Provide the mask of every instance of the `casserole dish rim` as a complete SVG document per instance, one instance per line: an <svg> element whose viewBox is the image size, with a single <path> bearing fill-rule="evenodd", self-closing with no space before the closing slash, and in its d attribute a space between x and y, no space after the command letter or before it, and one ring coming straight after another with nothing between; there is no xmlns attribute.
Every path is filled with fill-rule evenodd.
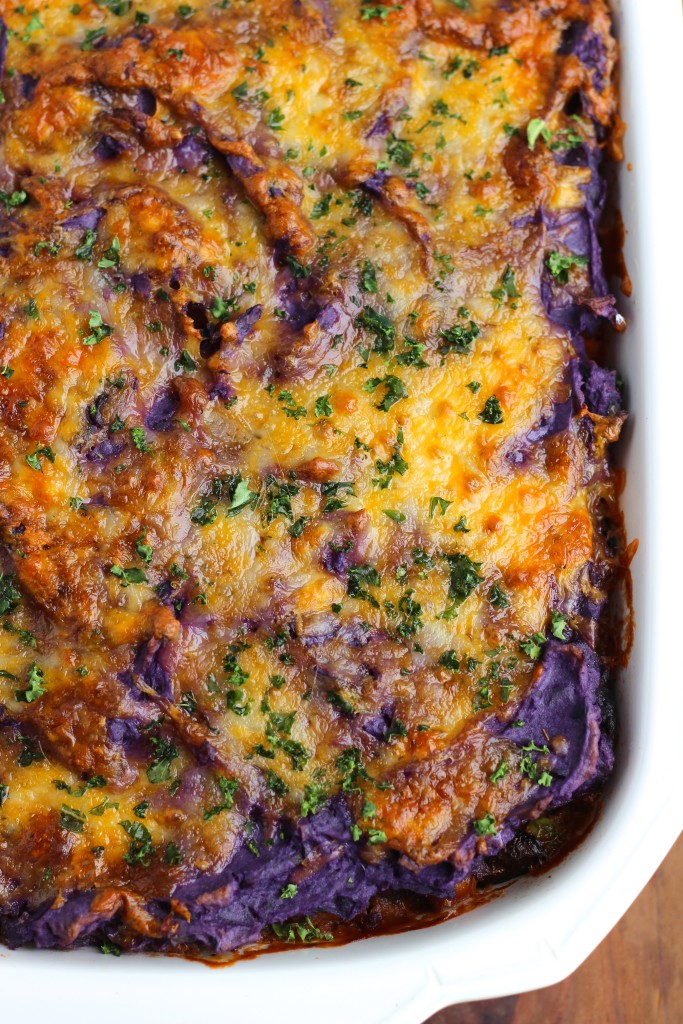
<svg viewBox="0 0 683 1024"><path fill-rule="evenodd" d="M4 1006L37 1021L44 1011L55 1024L90 1020L94 1002L100 1024L118 1023L125 1002L136 1020L164 1020L164 1024L186 1024L199 1007L219 1022L276 1012L278 1024L299 1022L303 1010L319 1014L327 1024L346 1024L350 1015L367 1024L417 1024L442 1007L467 1000L492 998L553 984L574 971L612 928L649 879L676 838L683 823L683 806L675 788L676 716L667 693L675 677L670 654L676 634L676 589L683 570L683 559L674 537L677 484L671 469L676 463L676 384L683 376L683 358L672 327L678 281L675 248L683 230L680 201L663 184L664 169L680 166L680 146L667 116L667 97L675 96L679 82L675 71L683 40L680 4L673 0L647 5L640 0L614 0L615 26L621 45L621 114L627 124L624 161L619 170L620 206L627 233L624 256L633 284L633 299L618 298L630 328L616 344L613 360L626 379L629 420L618 454L628 473L622 502L628 537L640 542L633 566L636 639L629 667L619 676L617 701L621 720L616 772L606 791L604 808L590 835L564 862L543 875L516 881L503 896L466 915L426 928L330 948L299 949L238 962L228 969L210 971L202 964L171 957L127 956L118 961L89 950L68 952L1 949L0 966L5 975ZM78 1002L65 992L64 982L78 986Z"/></svg>

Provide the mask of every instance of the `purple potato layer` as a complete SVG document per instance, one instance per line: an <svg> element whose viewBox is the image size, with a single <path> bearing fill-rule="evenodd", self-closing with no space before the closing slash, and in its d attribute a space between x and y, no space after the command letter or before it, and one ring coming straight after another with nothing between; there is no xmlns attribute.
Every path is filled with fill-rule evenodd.
<svg viewBox="0 0 683 1024"><path fill-rule="evenodd" d="M553 641L547 645L537 678L523 701L511 706L504 718L494 713L482 719L476 727L519 748L545 744L545 737L561 738L549 756L553 780L549 786L520 784L518 801L496 835L489 837L484 847L473 830L463 837L452 857L424 868L393 851L375 860L371 848L351 836L354 819L344 798L339 796L309 818L281 822L278 839L271 847L265 842L256 807L252 814L254 828L248 845L242 844L219 874L198 873L192 881L176 887L171 898L184 908L181 916L173 911L169 900L150 900L145 907L164 937L135 939L135 949L170 950L197 946L215 953L225 953L257 941L265 930L286 921L326 913L347 921L366 909L377 893L406 892L444 899L453 899L456 884L479 870L484 859L503 849L519 832L523 823L566 803L606 779L613 765L611 730L613 712L597 656L582 642L562 644ZM11 947L31 944L43 948L60 948L118 939L122 907L117 901L98 911L90 908L96 893L75 891L65 896L58 905L18 906L1 921L0 936ZM296 886L294 897L283 900L281 895L287 886Z"/></svg>
<svg viewBox="0 0 683 1024"><path fill-rule="evenodd" d="M102 899L102 889L73 889L46 903L7 898L0 916L0 939L11 947L65 948L114 942L130 950L228 953L267 938L280 937L283 924L326 915L348 922L369 909L377 896L406 893L438 900L453 900L459 883L482 874L496 875L490 866L529 839L526 824L602 786L614 763L614 712L605 667L585 638L572 633L567 641L547 641L528 691L501 711L484 713L471 729L514 750L544 751L544 773L520 774L505 814L486 835L469 826L448 857L424 866L386 844L372 846L357 826L351 799L343 791L310 816L267 823L258 802L247 808L249 826L220 870L199 870L160 898L135 896L135 910L145 927L130 927L127 896ZM589 417L611 417L621 413L622 399L616 373L598 365L586 352L586 338L623 323L606 281L599 232L607 195L602 146L587 141L556 154L556 161L588 170L584 207L558 215L540 207L525 220L544 232L545 255L555 250L575 255L587 271L562 284L543 263L535 280L549 323L565 332L577 353L568 364L565 395L549 407L505 456L515 465L524 462L533 448L583 422L590 431ZM283 337L290 341L309 326L312 337L328 335L342 341L358 310L352 282L341 296L323 290L316 275L295 273L280 239L275 239L280 286L278 308L284 314ZM145 730L157 712L149 691L172 703L174 698L174 666L168 641L153 640L138 646L131 670L117 677L131 692L136 716L108 718L109 741L133 756L139 756ZM172 148L173 163L185 173L197 173L210 161L219 159L243 185L262 170L244 155L224 154L204 139L186 133ZM589 71L594 88L601 91L609 75L603 39L584 22L576 21L564 32L559 54L573 54ZM120 456L126 444L118 435L108 437L102 409L108 397L104 392L88 407L86 439L80 448L84 462L105 465ZM222 348L221 326L206 304L192 300L183 309L201 338L200 356L207 360ZM143 424L157 435L174 430L181 397L165 384L148 403ZM77 204L58 225L64 235L95 232L109 207L108 196ZM347 543L341 536L321 553L322 567L342 579L363 560L358 536ZM235 350L247 348L265 313L259 303L234 318ZM282 367L307 379L318 369L318 353L304 349L282 353ZM364 136L379 142L398 130L402 99L395 109L379 110ZM110 134L98 135L93 158L113 166L125 158L128 145ZM384 201L389 172L378 168L358 182L363 194L378 205ZM369 735L384 740L395 716L392 703L357 725ZM226 402L235 393L226 374L217 372L208 396ZM329 0L312 0L331 38L336 34L336 16ZM193 613L185 598L170 599L170 588L158 594L180 621ZM154 116L158 104L153 91L142 87L136 101L140 116ZM132 291L144 300L150 297L153 281L144 271L129 278ZM599 142L605 139L585 93L579 94L583 118L594 121ZM597 621L602 606L581 595L580 615ZM373 636L347 626L349 647L366 645ZM214 748L207 742L193 750L198 764L212 763ZM38 80L18 75L23 98L30 100ZM8 30L0 19L0 76L5 62ZM307 635L302 645L312 648L330 638L324 633ZM169 287L177 287L184 273L176 267ZM0 706L0 727L19 728L9 718L6 722ZM602 568L597 562L587 567L589 578ZM311 925L307 938L318 939L322 934ZM270 199L286 195L273 184ZM114 45L97 39L96 47Z"/></svg>

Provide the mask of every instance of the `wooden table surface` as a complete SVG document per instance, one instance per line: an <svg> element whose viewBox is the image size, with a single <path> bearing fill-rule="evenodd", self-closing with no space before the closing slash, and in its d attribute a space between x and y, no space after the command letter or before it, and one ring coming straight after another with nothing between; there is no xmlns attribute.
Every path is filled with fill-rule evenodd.
<svg viewBox="0 0 683 1024"><path fill-rule="evenodd" d="M428 1024L683 1024L683 836L647 887L621 921L587 961L566 981L547 989L506 998L451 1007L430 1018Z"/></svg>

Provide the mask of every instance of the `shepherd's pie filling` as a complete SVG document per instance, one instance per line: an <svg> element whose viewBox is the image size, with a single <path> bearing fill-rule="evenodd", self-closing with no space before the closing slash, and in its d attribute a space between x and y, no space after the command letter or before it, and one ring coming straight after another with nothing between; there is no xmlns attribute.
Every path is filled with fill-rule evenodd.
<svg viewBox="0 0 683 1024"><path fill-rule="evenodd" d="M615 40L604 0L413 0L373 4L350 0L49 0L3 3L0 159L0 939L14 945L219 953L287 942L330 942L459 910L489 882L542 864L579 839L579 807L592 801L613 765L610 597L625 573L626 556L609 449L625 419L616 375L596 363L605 326L624 326L606 283L598 234L606 197L603 161L616 150Z"/></svg>

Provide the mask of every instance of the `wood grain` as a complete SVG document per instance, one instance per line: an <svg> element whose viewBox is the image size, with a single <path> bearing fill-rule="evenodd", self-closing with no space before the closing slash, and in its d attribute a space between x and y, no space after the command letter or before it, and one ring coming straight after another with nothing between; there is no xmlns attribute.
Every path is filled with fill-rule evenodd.
<svg viewBox="0 0 683 1024"><path fill-rule="evenodd" d="M650 883L625 916L589 959L567 980L551 988L495 1000L465 1004L444 1010L432 1017L427 1024L682 1024L683 1018L683 853L682 837Z"/></svg>

